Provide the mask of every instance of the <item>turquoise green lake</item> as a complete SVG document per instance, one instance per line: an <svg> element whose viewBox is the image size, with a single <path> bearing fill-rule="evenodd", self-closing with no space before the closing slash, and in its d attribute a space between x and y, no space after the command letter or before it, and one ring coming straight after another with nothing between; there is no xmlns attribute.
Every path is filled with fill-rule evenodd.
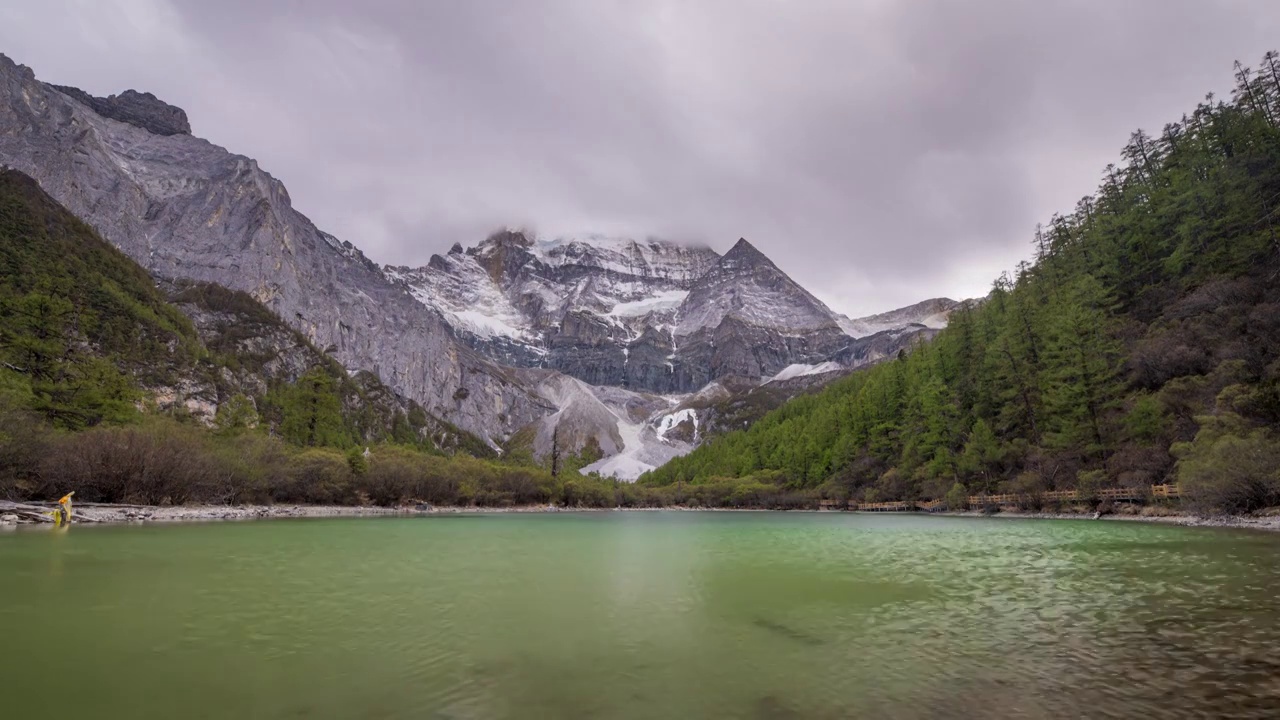
<svg viewBox="0 0 1280 720"><path fill-rule="evenodd" d="M69 528L68 532L22 531L0 534L0 707L9 718L839 718L1276 717L1280 709L1280 536L1123 523L781 513L603 512L448 516Z"/></svg>

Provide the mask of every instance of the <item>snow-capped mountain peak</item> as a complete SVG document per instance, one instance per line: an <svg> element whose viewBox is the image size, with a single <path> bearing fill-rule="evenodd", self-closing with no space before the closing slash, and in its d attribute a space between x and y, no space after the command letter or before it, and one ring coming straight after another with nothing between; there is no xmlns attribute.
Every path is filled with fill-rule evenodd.
<svg viewBox="0 0 1280 720"><path fill-rule="evenodd" d="M881 332L912 325L917 325L936 330L946 327L950 313L961 304L948 298L933 298L900 309L856 319L850 319L842 315L837 320L844 332L854 338L866 337Z"/></svg>
<svg viewBox="0 0 1280 720"><path fill-rule="evenodd" d="M681 313L680 322L675 331L675 336L688 336L701 330L718 328L728 317L748 326L793 334L838 329L834 313L819 300L794 281L745 239L741 239L693 287Z"/></svg>
<svg viewBox="0 0 1280 720"><path fill-rule="evenodd" d="M920 322L929 328L945 322L946 307L925 304L855 321L835 313L790 277L746 239L740 239L722 256L706 246L686 245L664 240L588 235L541 238L522 231L504 229L470 249L456 245L445 255L436 255L422 268L387 267L388 276L403 283L420 302L440 312L462 340L492 357L512 365L555 369L592 384L663 393L689 393L724 375L767 379L794 365L819 366L840 354L860 358L855 339Z"/></svg>

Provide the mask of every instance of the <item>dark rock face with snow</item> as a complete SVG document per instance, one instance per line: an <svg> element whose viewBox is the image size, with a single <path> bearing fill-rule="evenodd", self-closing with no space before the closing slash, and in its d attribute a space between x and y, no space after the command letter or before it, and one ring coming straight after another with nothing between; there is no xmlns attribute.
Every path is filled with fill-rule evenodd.
<svg viewBox="0 0 1280 720"><path fill-rule="evenodd" d="M857 319L841 318L840 325L845 332L854 337L865 337L884 332L919 326L938 331L946 326L950 313L960 304L948 298L934 298L895 310Z"/></svg>
<svg viewBox="0 0 1280 720"><path fill-rule="evenodd" d="M554 369L593 385L616 386L647 392L687 394L725 375L765 379L793 365L815 365L837 359L851 367L873 362L905 348L914 334L942 325L954 302L941 299L870 318L851 320L833 312L743 238L722 257L710 248L685 246L666 241L592 237L544 240L506 230L467 250L457 245L445 256L435 255L425 268L386 267L389 276L405 285L425 306L439 311L463 341L493 359L510 365Z"/></svg>
<svg viewBox="0 0 1280 720"><path fill-rule="evenodd" d="M746 240L741 238L696 284L682 306L679 321L673 332L679 366L675 373L675 389L688 391L698 389L723 376L770 377L792 364L821 363L853 341L840 328L836 314L789 277Z"/></svg>
<svg viewBox="0 0 1280 720"><path fill-rule="evenodd" d="M0 54L0 162L33 176L45 191L157 277L207 281L249 293L350 369L373 371L393 389L421 403L430 412L482 437L501 439L554 409L525 386L517 372L494 364L458 342L438 314L429 311L352 246L318 230L307 218L292 208L286 189L253 161L186 133L185 115L157 111L164 104L127 92L104 106L75 91L63 91L38 81L32 71Z"/></svg>
<svg viewBox="0 0 1280 720"><path fill-rule="evenodd" d="M555 369L594 385L617 386L654 391L675 391L673 331L684 300L694 286L721 258L713 250L653 239L641 241L600 237L548 240L533 239L522 232L500 232L467 251L457 246L446 255L437 255L423 268L387 267L387 275L404 283L423 304L440 312L465 342L492 358L511 365Z"/></svg>

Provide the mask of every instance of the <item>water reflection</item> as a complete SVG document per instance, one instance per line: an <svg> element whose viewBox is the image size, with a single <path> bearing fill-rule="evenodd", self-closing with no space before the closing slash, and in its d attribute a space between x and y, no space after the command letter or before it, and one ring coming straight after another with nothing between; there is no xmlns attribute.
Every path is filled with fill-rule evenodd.
<svg viewBox="0 0 1280 720"><path fill-rule="evenodd" d="M0 654L0 676L28 690L17 698L16 717L39 716L22 698L66 697L66 711L88 717L187 717L194 706L210 717L670 718L675 717L808 718L1276 717L1280 702L1280 538L1264 535L1099 523L781 514L603 513L587 515L486 518L475 523L423 520L333 520L174 527L83 528L62 536L17 533L0 541L0 625L21 653Z"/></svg>

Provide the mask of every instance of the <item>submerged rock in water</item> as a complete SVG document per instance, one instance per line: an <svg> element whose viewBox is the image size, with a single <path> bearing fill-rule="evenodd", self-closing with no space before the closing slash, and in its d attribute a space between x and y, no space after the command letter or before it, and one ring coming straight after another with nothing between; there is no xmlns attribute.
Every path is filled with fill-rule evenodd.
<svg viewBox="0 0 1280 720"><path fill-rule="evenodd" d="M782 624L763 618L758 618L752 622L757 626L775 633L792 640L808 645L820 645L824 643L822 639L794 629Z"/></svg>

